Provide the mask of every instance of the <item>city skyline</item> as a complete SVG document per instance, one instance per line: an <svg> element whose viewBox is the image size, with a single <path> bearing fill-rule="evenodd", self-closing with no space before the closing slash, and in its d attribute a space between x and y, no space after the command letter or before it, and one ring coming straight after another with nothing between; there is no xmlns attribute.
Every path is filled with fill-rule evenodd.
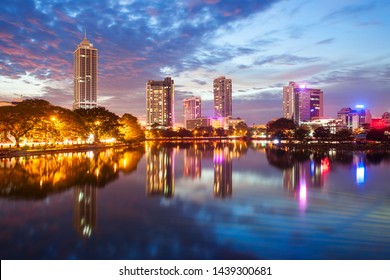
<svg viewBox="0 0 390 280"><path fill-rule="evenodd" d="M145 84L148 80L171 76L175 81L176 123L183 123L182 99L194 95L202 97L205 117L213 115L213 79L223 75L233 80L233 116L244 118L248 124L263 123L282 116L282 88L290 81L303 82L312 88L321 88L326 96L324 103L324 116L335 117L340 108L362 104L371 109L373 116L380 116L390 108L386 98L389 93L390 59L388 47L390 39L387 35L390 25L386 12L390 6L386 1L270 1L263 3L257 1L176 1L168 5L162 1L147 3L139 1L120 1L107 3L103 1L83 2L69 1L65 4L54 1L6 1L0 8L0 23L2 27L0 43L0 98L9 101L17 97L45 99L56 105L71 108L73 100L72 52L87 30L89 39L99 50L99 104L120 115L127 111L145 121Z"/></svg>

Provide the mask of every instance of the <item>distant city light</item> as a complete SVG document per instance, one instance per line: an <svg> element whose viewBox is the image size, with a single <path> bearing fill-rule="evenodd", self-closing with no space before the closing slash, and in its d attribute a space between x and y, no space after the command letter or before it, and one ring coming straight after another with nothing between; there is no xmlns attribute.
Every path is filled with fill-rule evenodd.
<svg viewBox="0 0 390 280"><path fill-rule="evenodd" d="M306 87L306 85L304 84L299 84L299 88L301 89L305 89Z"/></svg>
<svg viewBox="0 0 390 280"><path fill-rule="evenodd" d="M360 104L358 105L356 105L357 110L358 109L362 109L366 107L365 106Z"/></svg>

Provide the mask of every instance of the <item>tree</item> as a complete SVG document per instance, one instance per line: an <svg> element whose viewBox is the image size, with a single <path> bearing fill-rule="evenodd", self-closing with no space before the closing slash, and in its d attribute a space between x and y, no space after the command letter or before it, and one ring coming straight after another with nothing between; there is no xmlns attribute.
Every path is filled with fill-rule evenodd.
<svg viewBox="0 0 390 280"><path fill-rule="evenodd" d="M112 137L116 138L120 136L119 131L119 117L115 114L109 111L103 107L95 107L97 108L83 109L76 109L74 112L81 116L85 123L90 133L92 133L94 137L94 142L98 143L102 137L108 138L112 138Z"/></svg>
<svg viewBox="0 0 390 280"><path fill-rule="evenodd" d="M273 134L278 131L282 131L283 133L287 135L289 134L296 129L296 125L293 120L285 118L280 118L274 121L270 121L267 125L267 134Z"/></svg>
<svg viewBox="0 0 390 280"><path fill-rule="evenodd" d="M385 130L371 129L367 134L366 140L376 141L381 141L385 140L385 133L384 135Z"/></svg>
<svg viewBox="0 0 390 280"><path fill-rule="evenodd" d="M305 126L301 126L296 129L294 134L295 138L296 139L300 141L306 141L309 136L309 129Z"/></svg>
<svg viewBox="0 0 390 280"><path fill-rule="evenodd" d="M193 136L191 131L188 130L183 128L180 128L178 132L178 136L181 137L191 137Z"/></svg>
<svg viewBox="0 0 390 280"><path fill-rule="evenodd" d="M141 127L136 117L130 114L126 113L119 120L120 128L119 126L119 131L121 135L121 136L125 142L140 141L144 140L145 136L144 132Z"/></svg>
<svg viewBox="0 0 390 280"><path fill-rule="evenodd" d="M222 137L226 135L225 130L222 128L217 128L215 131L216 135L220 137Z"/></svg>
<svg viewBox="0 0 390 280"><path fill-rule="evenodd" d="M248 132L248 126L245 122L241 121L243 122L239 122L235 127L235 134L238 136L245 136Z"/></svg>
<svg viewBox="0 0 390 280"><path fill-rule="evenodd" d="M314 137L322 140L326 139L330 137L330 132L329 128L323 127L324 126L320 126L314 130L314 134L313 135Z"/></svg>
<svg viewBox="0 0 390 280"><path fill-rule="evenodd" d="M352 131L350 129L344 128L336 132L336 137L338 140L343 141L351 140L352 135Z"/></svg>
<svg viewBox="0 0 390 280"><path fill-rule="evenodd" d="M29 99L21 102L15 106L8 106L0 107L0 122L2 129L14 138L16 147L19 147L21 138L25 136L41 123L47 113L46 109L50 107L50 103L44 100L36 99Z"/></svg>
<svg viewBox="0 0 390 280"><path fill-rule="evenodd" d="M51 119L54 123L56 129L60 131L61 139L70 139L74 140L80 138L85 139L88 135L88 129L86 125L81 116L71 110L65 109L61 107L54 107L53 110Z"/></svg>

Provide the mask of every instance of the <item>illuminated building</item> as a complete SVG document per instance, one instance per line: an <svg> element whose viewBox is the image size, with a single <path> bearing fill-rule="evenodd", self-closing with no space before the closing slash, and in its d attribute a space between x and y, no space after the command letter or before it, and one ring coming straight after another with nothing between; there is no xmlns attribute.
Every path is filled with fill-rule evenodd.
<svg viewBox="0 0 390 280"><path fill-rule="evenodd" d="M173 197L174 193L174 152L173 148L169 147L163 147L157 148L151 144L146 147L146 192L148 196L156 195L161 196L169 197Z"/></svg>
<svg viewBox="0 0 390 280"><path fill-rule="evenodd" d="M74 226L76 230L82 237L88 238L92 235L92 230L95 229L96 223L96 202L97 204L96 195L96 188L91 185L86 185L84 186L78 186L74 188L74 203L73 207L74 215Z"/></svg>
<svg viewBox="0 0 390 280"><path fill-rule="evenodd" d="M388 126L384 119L382 118L372 118L371 123L371 128L376 129L383 129L387 127Z"/></svg>
<svg viewBox="0 0 390 280"><path fill-rule="evenodd" d="M386 112L382 115L382 119L386 126L390 126L390 112Z"/></svg>
<svg viewBox="0 0 390 280"><path fill-rule="evenodd" d="M223 76L220 77L214 80L213 93L214 91L214 117L232 117L232 81L231 79L227 79Z"/></svg>
<svg viewBox="0 0 390 280"><path fill-rule="evenodd" d="M323 117L323 94L322 90L318 89L312 89L303 84L298 84L294 82L290 82L288 86L283 87L283 117L285 118L294 120L296 123L300 124L301 122L310 121Z"/></svg>
<svg viewBox="0 0 390 280"><path fill-rule="evenodd" d="M186 121L186 129L191 130L193 130L200 127L206 127L211 125L211 118L202 117L204 118L191 119Z"/></svg>
<svg viewBox="0 0 390 280"><path fill-rule="evenodd" d="M197 119L201 117L201 98L196 96L194 97L185 98L183 101L184 113L184 125L186 129L188 129L187 125L187 121L190 120Z"/></svg>
<svg viewBox="0 0 390 280"><path fill-rule="evenodd" d="M146 125L150 128L153 124L157 124L161 126L170 127L174 126L174 81L170 77L166 77L163 81L159 81L149 80L146 86Z"/></svg>
<svg viewBox="0 0 390 280"><path fill-rule="evenodd" d="M360 128L362 128L365 124L370 125L371 123L371 119L372 119L370 111L367 109L362 105L357 105L355 110L352 109L348 107L349 108L342 108L337 114L337 118L342 120L343 122L349 129L354 130Z"/></svg>
<svg viewBox="0 0 390 280"><path fill-rule="evenodd" d="M85 34L84 39L78 46L74 52L74 98L73 109L81 108L86 109L97 107L97 98L98 76L98 50L94 48L92 43L90 43L87 39Z"/></svg>
<svg viewBox="0 0 390 280"><path fill-rule="evenodd" d="M221 128L225 129L225 130L229 128L229 118L225 117L215 117L210 119L210 125L215 129Z"/></svg>
<svg viewBox="0 0 390 280"><path fill-rule="evenodd" d="M226 146L224 147L216 147L214 150L213 160L214 164L214 196L219 198L232 197L232 159L229 148Z"/></svg>

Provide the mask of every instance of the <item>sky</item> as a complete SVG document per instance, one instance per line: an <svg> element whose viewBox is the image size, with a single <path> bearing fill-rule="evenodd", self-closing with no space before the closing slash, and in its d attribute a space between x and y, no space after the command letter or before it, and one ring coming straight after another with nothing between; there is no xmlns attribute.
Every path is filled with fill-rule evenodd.
<svg viewBox="0 0 390 280"><path fill-rule="evenodd" d="M339 108L365 104L375 118L390 110L390 1L338 0L173 0L169 1L155 0L82 0L2 0L0 7L0 101L10 101L17 98L39 98L47 100L53 104L71 109L73 101L73 51L82 40L86 31L88 40L98 49L99 57L98 103L120 116L127 112L137 116L141 121L145 120L145 86L148 80L162 80L166 77L173 77L175 84L175 123L183 123L183 98L199 95L202 99L202 115L211 117L213 105L213 80L221 75L233 80L233 116L243 118L248 125L265 123L272 119L282 117L282 87L293 81L305 84L309 87L322 89L324 93L324 114L328 117L336 117Z"/></svg>

